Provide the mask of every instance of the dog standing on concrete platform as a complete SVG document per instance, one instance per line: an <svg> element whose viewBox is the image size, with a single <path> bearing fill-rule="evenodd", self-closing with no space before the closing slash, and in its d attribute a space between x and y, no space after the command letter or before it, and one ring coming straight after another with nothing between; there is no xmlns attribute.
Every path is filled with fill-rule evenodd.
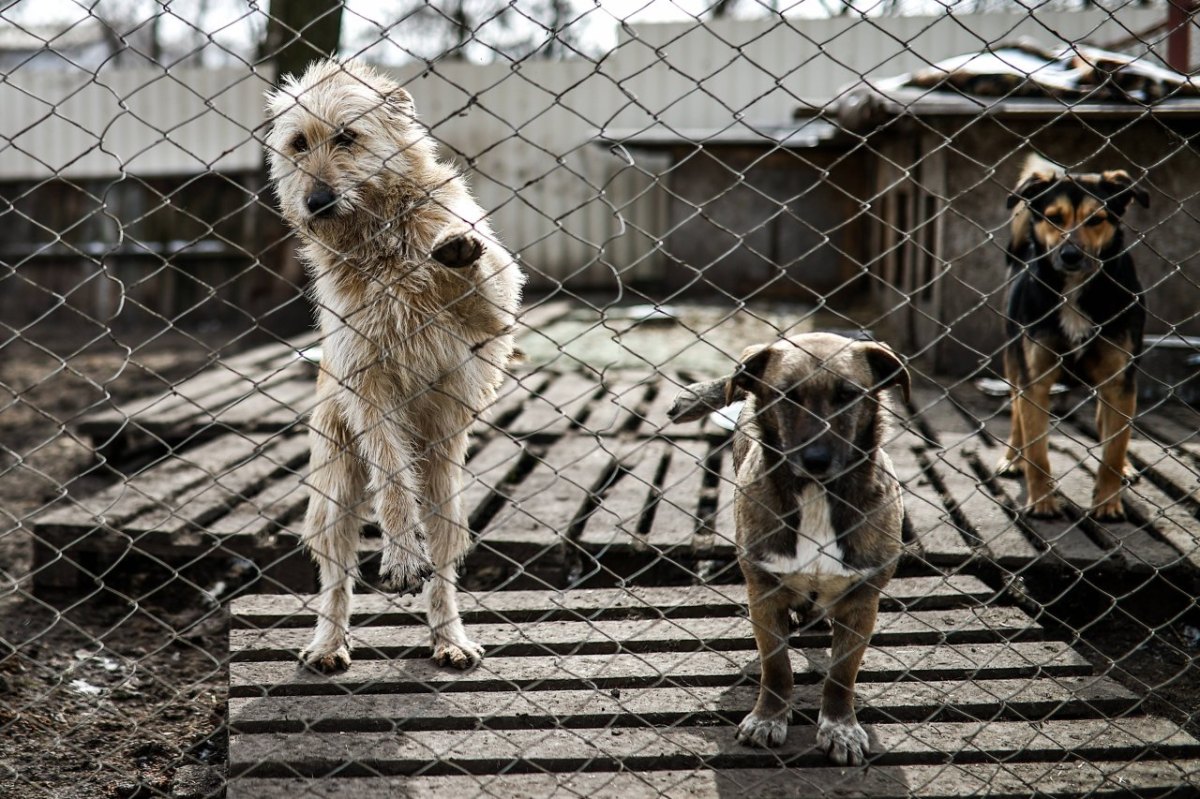
<svg viewBox="0 0 1200 799"><path fill-rule="evenodd" d="M496 238L457 169L439 160L436 144L416 119L412 96L391 80L361 63L313 63L301 77L290 77L267 100L272 127L266 141L271 177L284 216L300 237L302 257L312 274L323 340L322 366L310 425L312 448L309 503L303 539L319 565L321 588L315 637L300 657L312 668L327 672L350 666L349 625L363 507L369 499L385 540L380 569L386 584L403 594L419 591L427 581L434 660L463 669L476 665L484 653L464 632L456 601L457 568L470 543L461 502L469 430L475 417L490 406L514 350L511 330L524 276Z"/></svg>
<svg viewBox="0 0 1200 799"><path fill-rule="evenodd" d="M816 332L745 350L738 370L728 378L688 386L668 413L674 421L689 421L745 396L733 444L737 485L735 511L738 560L748 585L749 608L763 673L756 707L739 725L738 740L764 747L780 746L786 738L794 680L789 650L789 610L827 613L833 625L831 668L825 683L817 733L818 746L839 764L862 765L869 754L869 739L855 718L854 691L858 671L876 621L880 592L895 570L900 553L903 510L900 485L883 446L887 387L898 386L907 399L910 379L900 359L885 345Z"/></svg>
<svg viewBox="0 0 1200 799"><path fill-rule="evenodd" d="M997 467L997 473L1014 475L1023 467L1029 499L1029 515L1052 519L1061 512L1050 471L1047 441L1051 388L1063 371L1070 382L1088 385L1098 392L1096 424L1103 451L1093 490L1092 515L1099 520L1122 520L1125 515L1121 497L1122 480L1130 471L1125 458L1136 406L1136 358L1141 352L1146 314L1141 287L1122 232L1121 218L1132 200L1148 208L1149 197L1123 169L1092 174L1069 174L1055 165L1034 156L1028 160L1007 205L1014 209L1007 259L1014 275L1007 303L1005 373L1012 390L1012 426L1006 454Z"/></svg>

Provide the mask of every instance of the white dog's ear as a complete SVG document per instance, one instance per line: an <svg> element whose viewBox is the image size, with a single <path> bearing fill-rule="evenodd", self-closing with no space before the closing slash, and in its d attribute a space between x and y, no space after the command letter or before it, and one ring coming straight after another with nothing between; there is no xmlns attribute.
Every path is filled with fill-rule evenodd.
<svg viewBox="0 0 1200 799"><path fill-rule="evenodd" d="M265 115L268 122L273 121L292 101L292 97L281 88L268 90L265 95Z"/></svg>
<svg viewBox="0 0 1200 799"><path fill-rule="evenodd" d="M404 88L398 87L386 95L385 102L388 109L393 112L409 119L412 119L416 117L415 103L410 93Z"/></svg>
<svg viewBox="0 0 1200 799"><path fill-rule="evenodd" d="M299 92L300 76L292 74L283 76L277 87L267 90L265 94L266 104L266 117L268 121L272 121L289 108L295 104Z"/></svg>

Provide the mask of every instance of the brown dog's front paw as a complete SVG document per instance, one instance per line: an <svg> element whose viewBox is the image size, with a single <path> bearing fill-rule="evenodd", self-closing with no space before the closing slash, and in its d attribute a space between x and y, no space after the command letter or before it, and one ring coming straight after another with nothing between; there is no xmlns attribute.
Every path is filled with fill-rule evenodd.
<svg viewBox="0 0 1200 799"><path fill-rule="evenodd" d="M1046 520L1059 518L1062 513L1061 503L1054 495L1048 495L1028 505L1025 509L1026 515L1033 518Z"/></svg>
<svg viewBox="0 0 1200 799"><path fill-rule="evenodd" d="M787 716L777 717L762 717L752 712L743 719L739 726L736 737L739 742L746 744L764 748L775 748L781 746L787 738Z"/></svg>
<svg viewBox="0 0 1200 799"><path fill-rule="evenodd" d="M305 667L318 673L329 674L345 671L350 667L351 659L348 648L344 645L332 650L326 651L310 649L306 649L300 653L300 659Z"/></svg>
<svg viewBox="0 0 1200 799"><path fill-rule="evenodd" d="M870 751L869 740L865 731L855 720L843 721L832 721L823 716L819 719L817 735L817 745L832 761L843 766L860 766L865 764Z"/></svg>
<svg viewBox="0 0 1200 799"><path fill-rule="evenodd" d="M468 233L452 237L435 247L431 254L434 259L444 266L451 268L463 268L475 264L482 256L486 249L482 241L476 236Z"/></svg>
<svg viewBox="0 0 1200 799"><path fill-rule="evenodd" d="M438 666L454 668L463 671L472 669L479 665L483 657L483 648L475 642L468 640L464 640L456 643L444 642L435 644L434 649L433 660Z"/></svg>
<svg viewBox="0 0 1200 799"><path fill-rule="evenodd" d="M1126 513L1121 499L1119 497L1109 501L1097 504L1091 511L1092 518L1098 521L1105 522L1120 522L1126 520Z"/></svg>
<svg viewBox="0 0 1200 799"><path fill-rule="evenodd" d="M1006 455L996 462L993 471L994 475L998 477L1018 477L1022 474L1022 470L1019 457L1011 457Z"/></svg>

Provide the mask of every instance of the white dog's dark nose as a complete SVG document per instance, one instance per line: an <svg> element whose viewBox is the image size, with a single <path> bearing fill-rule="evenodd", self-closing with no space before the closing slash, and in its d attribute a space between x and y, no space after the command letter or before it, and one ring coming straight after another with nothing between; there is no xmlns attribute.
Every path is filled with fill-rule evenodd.
<svg viewBox="0 0 1200 799"><path fill-rule="evenodd" d="M320 217L329 216L333 214L337 198L330 187L320 183L305 199L305 203L308 210L312 215Z"/></svg>

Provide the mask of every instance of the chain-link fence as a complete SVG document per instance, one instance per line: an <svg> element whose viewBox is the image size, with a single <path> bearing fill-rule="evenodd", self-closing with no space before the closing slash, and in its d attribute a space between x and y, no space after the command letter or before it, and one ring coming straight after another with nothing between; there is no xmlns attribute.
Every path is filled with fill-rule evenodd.
<svg viewBox="0 0 1200 799"><path fill-rule="evenodd" d="M1200 519L1198 205L1200 105L1191 1L1001 3L545 2L153 2L8 3L0 13L0 390L0 795L16 797L768 796L1193 795L1198 789Z"/></svg>

